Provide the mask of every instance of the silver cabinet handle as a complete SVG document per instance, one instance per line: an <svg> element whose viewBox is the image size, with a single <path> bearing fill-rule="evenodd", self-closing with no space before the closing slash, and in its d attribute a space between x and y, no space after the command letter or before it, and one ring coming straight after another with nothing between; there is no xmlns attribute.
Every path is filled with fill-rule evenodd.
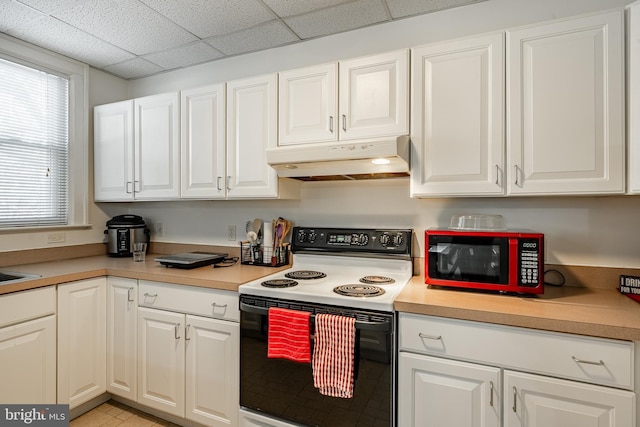
<svg viewBox="0 0 640 427"><path fill-rule="evenodd" d="M226 179L226 188L227 190L231 190L230 186L231 176L227 176Z"/></svg>
<svg viewBox="0 0 640 427"><path fill-rule="evenodd" d="M519 186L519 170L518 165L514 165L515 177L515 185L518 186Z"/></svg>
<svg viewBox="0 0 640 427"><path fill-rule="evenodd" d="M332 134L334 132L333 125L333 120L334 120L333 116L330 116L329 119L329 129Z"/></svg>
<svg viewBox="0 0 640 427"><path fill-rule="evenodd" d="M495 184L498 185L499 185L499 181L500 173L499 165L495 165L496 173L496 177Z"/></svg>
<svg viewBox="0 0 640 427"><path fill-rule="evenodd" d="M145 292L144 295L145 297L154 298L158 296L157 292L156 294L150 294Z"/></svg>
<svg viewBox="0 0 640 427"><path fill-rule="evenodd" d="M141 181L137 180L132 181L134 182L133 189L134 193L140 192L140 182Z"/></svg>
<svg viewBox="0 0 640 427"><path fill-rule="evenodd" d="M132 183L131 181L127 181L125 187L125 191L127 194L131 194L132 192L132 188L131 190Z"/></svg>
<svg viewBox="0 0 640 427"><path fill-rule="evenodd" d="M343 114L342 117L342 126L344 132L345 130L345 133L347 129L346 128L346 115Z"/></svg>
<svg viewBox="0 0 640 427"><path fill-rule="evenodd" d="M491 407L495 406L494 405L494 384L491 380L490 382L490 402L489 402Z"/></svg>
<svg viewBox="0 0 640 427"><path fill-rule="evenodd" d="M517 390L515 386L513 388L513 404L512 409L515 414L517 411Z"/></svg>
<svg viewBox="0 0 640 427"><path fill-rule="evenodd" d="M214 302L212 304L213 308L218 308L216 307L222 308L226 308L228 305L229 304L219 305Z"/></svg>
<svg viewBox="0 0 640 427"><path fill-rule="evenodd" d="M175 325L174 330L174 336L176 340L179 340L180 338L179 333L180 323L179 323Z"/></svg>
<svg viewBox="0 0 640 427"><path fill-rule="evenodd" d="M443 339L441 335L436 336L434 335L429 335L421 333L418 334L418 336L422 339L439 340Z"/></svg>
<svg viewBox="0 0 640 427"><path fill-rule="evenodd" d="M188 341L192 339L189 336L190 324L187 324L185 330L185 341Z"/></svg>
<svg viewBox="0 0 640 427"><path fill-rule="evenodd" d="M133 294L134 288L129 288L128 290L128 294L127 299L129 302L133 302L134 300L132 296Z"/></svg>
<svg viewBox="0 0 640 427"><path fill-rule="evenodd" d="M218 191L222 191L222 189L220 185L220 180L223 178L219 176L217 178L217 189Z"/></svg>
<svg viewBox="0 0 640 427"><path fill-rule="evenodd" d="M605 364L606 363L602 360L596 361L591 361L577 358L574 356L572 356L572 358L576 363L583 364L595 365L604 366Z"/></svg>

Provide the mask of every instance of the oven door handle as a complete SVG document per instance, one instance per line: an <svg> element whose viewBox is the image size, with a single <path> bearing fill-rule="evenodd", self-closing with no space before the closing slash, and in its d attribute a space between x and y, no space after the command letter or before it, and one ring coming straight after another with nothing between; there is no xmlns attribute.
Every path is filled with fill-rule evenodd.
<svg viewBox="0 0 640 427"><path fill-rule="evenodd" d="M355 325L356 329L364 330L368 330L388 332L391 330L391 326L390 322L373 322L356 320ZM240 302L240 311L262 315L268 315L268 308L266 308L249 305L243 302ZM315 314L311 314L311 321L313 322L315 318Z"/></svg>

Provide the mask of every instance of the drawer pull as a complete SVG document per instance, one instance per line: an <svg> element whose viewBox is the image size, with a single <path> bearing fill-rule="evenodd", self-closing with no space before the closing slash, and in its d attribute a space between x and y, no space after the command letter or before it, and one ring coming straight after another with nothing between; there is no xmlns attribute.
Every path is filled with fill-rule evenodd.
<svg viewBox="0 0 640 427"><path fill-rule="evenodd" d="M130 302L132 302L134 301L133 294L134 288L129 288L127 292L128 292L127 296L127 300Z"/></svg>
<svg viewBox="0 0 640 427"><path fill-rule="evenodd" d="M420 333L418 334L421 339L440 340L442 339L442 336L440 334L439 336L423 334L424 333Z"/></svg>
<svg viewBox="0 0 640 427"><path fill-rule="evenodd" d="M572 356L573 361L580 364L586 364L593 365L604 366L605 364L603 360L596 361L592 361L580 359L575 357L576 356Z"/></svg>
<svg viewBox="0 0 640 427"><path fill-rule="evenodd" d="M185 330L185 341L188 341L192 339L189 336L190 324L187 324Z"/></svg>
<svg viewBox="0 0 640 427"><path fill-rule="evenodd" d="M512 409L515 414L517 411L517 390L515 386L513 388L513 404Z"/></svg>
<svg viewBox="0 0 640 427"><path fill-rule="evenodd" d="M179 323L175 325L174 330L174 336L176 340L179 340L180 338L179 333L180 323Z"/></svg>
<svg viewBox="0 0 640 427"><path fill-rule="evenodd" d="M159 295L157 293L155 294L150 294L145 292L144 295L146 297L151 298L155 298Z"/></svg>
<svg viewBox="0 0 640 427"><path fill-rule="evenodd" d="M494 405L494 384L491 380L490 382L490 402L489 402L491 407L495 406Z"/></svg>
<svg viewBox="0 0 640 427"><path fill-rule="evenodd" d="M224 308L226 309L228 305L227 304L221 305L219 305L214 302L213 304L212 302L212 306L215 308L219 307L220 308Z"/></svg>

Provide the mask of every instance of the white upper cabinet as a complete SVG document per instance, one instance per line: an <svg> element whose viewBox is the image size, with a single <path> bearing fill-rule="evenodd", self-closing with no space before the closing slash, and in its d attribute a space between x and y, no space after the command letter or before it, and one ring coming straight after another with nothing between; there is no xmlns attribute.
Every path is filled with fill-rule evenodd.
<svg viewBox="0 0 640 427"><path fill-rule="evenodd" d="M94 192L95 201L169 200L178 198L180 193L179 180L180 155L179 150L179 99L177 93L166 93L94 107Z"/></svg>
<svg viewBox="0 0 640 427"><path fill-rule="evenodd" d="M477 195L502 195L504 191L504 34L500 33L486 36L424 46L412 50L412 71L411 136L414 149L412 153L411 197Z"/></svg>
<svg viewBox="0 0 640 427"><path fill-rule="evenodd" d="M601 14L564 20L528 27L507 32L507 88L508 134L507 165L508 173L507 194L596 194L624 192L625 169L624 88L624 55L623 12Z"/></svg>
<svg viewBox="0 0 640 427"><path fill-rule="evenodd" d="M133 200L133 158L134 150L133 99L94 107L94 197L96 201L118 201Z"/></svg>
<svg viewBox="0 0 640 427"><path fill-rule="evenodd" d="M338 137L337 119L338 111L338 88L337 83L338 63L330 63L311 67L283 72L279 73L279 145L336 141Z"/></svg>
<svg viewBox="0 0 640 427"><path fill-rule="evenodd" d="M265 149L277 146L277 78L275 74L227 82L227 158L226 167L227 173L225 184L228 198L278 197L278 180L276 171L267 164Z"/></svg>
<svg viewBox="0 0 640 427"><path fill-rule="evenodd" d="M409 134L409 50L404 49L382 54L283 72L279 73L279 145L286 145L343 140L402 135Z"/></svg>
<svg viewBox="0 0 640 427"><path fill-rule="evenodd" d="M135 161L134 172L134 187L135 199L148 200L177 199L180 194L179 181L180 177L179 120L179 93L168 93L140 98L134 100L135 135L134 156Z"/></svg>
<svg viewBox="0 0 640 427"><path fill-rule="evenodd" d="M199 88L181 91L181 198L192 198L215 199L226 197L225 184L226 175L225 168L225 128L226 124L225 93L225 85L222 83Z"/></svg>
<svg viewBox="0 0 640 427"><path fill-rule="evenodd" d="M629 26L628 31L628 80L628 128L629 182L629 192L635 194L640 194L640 1L637 1L628 6L628 21Z"/></svg>
<svg viewBox="0 0 640 427"><path fill-rule="evenodd" d="M406 49L383 54L340 62L339 85L340 139L356 139L360 138L407 134L409 129L409 116L408 112L409 104L409 50Z"/></svg>

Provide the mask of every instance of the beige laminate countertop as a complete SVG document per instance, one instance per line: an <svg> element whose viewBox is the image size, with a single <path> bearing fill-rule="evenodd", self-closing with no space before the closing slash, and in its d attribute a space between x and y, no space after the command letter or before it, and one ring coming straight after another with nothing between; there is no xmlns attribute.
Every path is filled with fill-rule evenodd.
<svg viewBox="0 0 640 427"><path fill-rule="evenodd" d="M620 294L614 289L599 289L579 287L546 287L544 296L528 297L490 294L477 292L432 288L424 284L424 276L415 276L395 300L394 307L398 311L554 331L609 338L640 341L640 304ZM105 255L5 267L0 270L37 274L43 277L11 284L0 285L0 295L19 291L108 275L233 291L238 291L238 286L284 269L289 266L274 268L237 264L231 267L215 268L209 266L188 270L163 267L155 261L156 254L148 254L146 262L136 263L130 258L113 258Z"/></svg>
<svg viewBox="0 0 640 427"><path fill-rule="evenodd" d="M469 291L438 288L433 288L424 284L424 276L414 276L412 280L403 290L395 300L394 306L397 311L453 318L538 329L609 338L640 341L640 303L620 294L616 289L606 289L575 287L545 287L544 296L532 297L492 294Z"/></svg>
<svg viewBox="0 0 640 427"><path fill-rule="evenodd" d="M106 256L97 256L14 266L0 268L1 271L37 274L43 276L39 278L0 286L0 295L8 293L64 283L107 275L203 287L233 291L237 291L239 285L279 271L289 267L285 266L277 268L237 264L233 266L214 268L210 266L202 267L189 270L163 267L155 260L156 254L147 254L145 262L133 262L131 258L114 258Z"/></svg>

